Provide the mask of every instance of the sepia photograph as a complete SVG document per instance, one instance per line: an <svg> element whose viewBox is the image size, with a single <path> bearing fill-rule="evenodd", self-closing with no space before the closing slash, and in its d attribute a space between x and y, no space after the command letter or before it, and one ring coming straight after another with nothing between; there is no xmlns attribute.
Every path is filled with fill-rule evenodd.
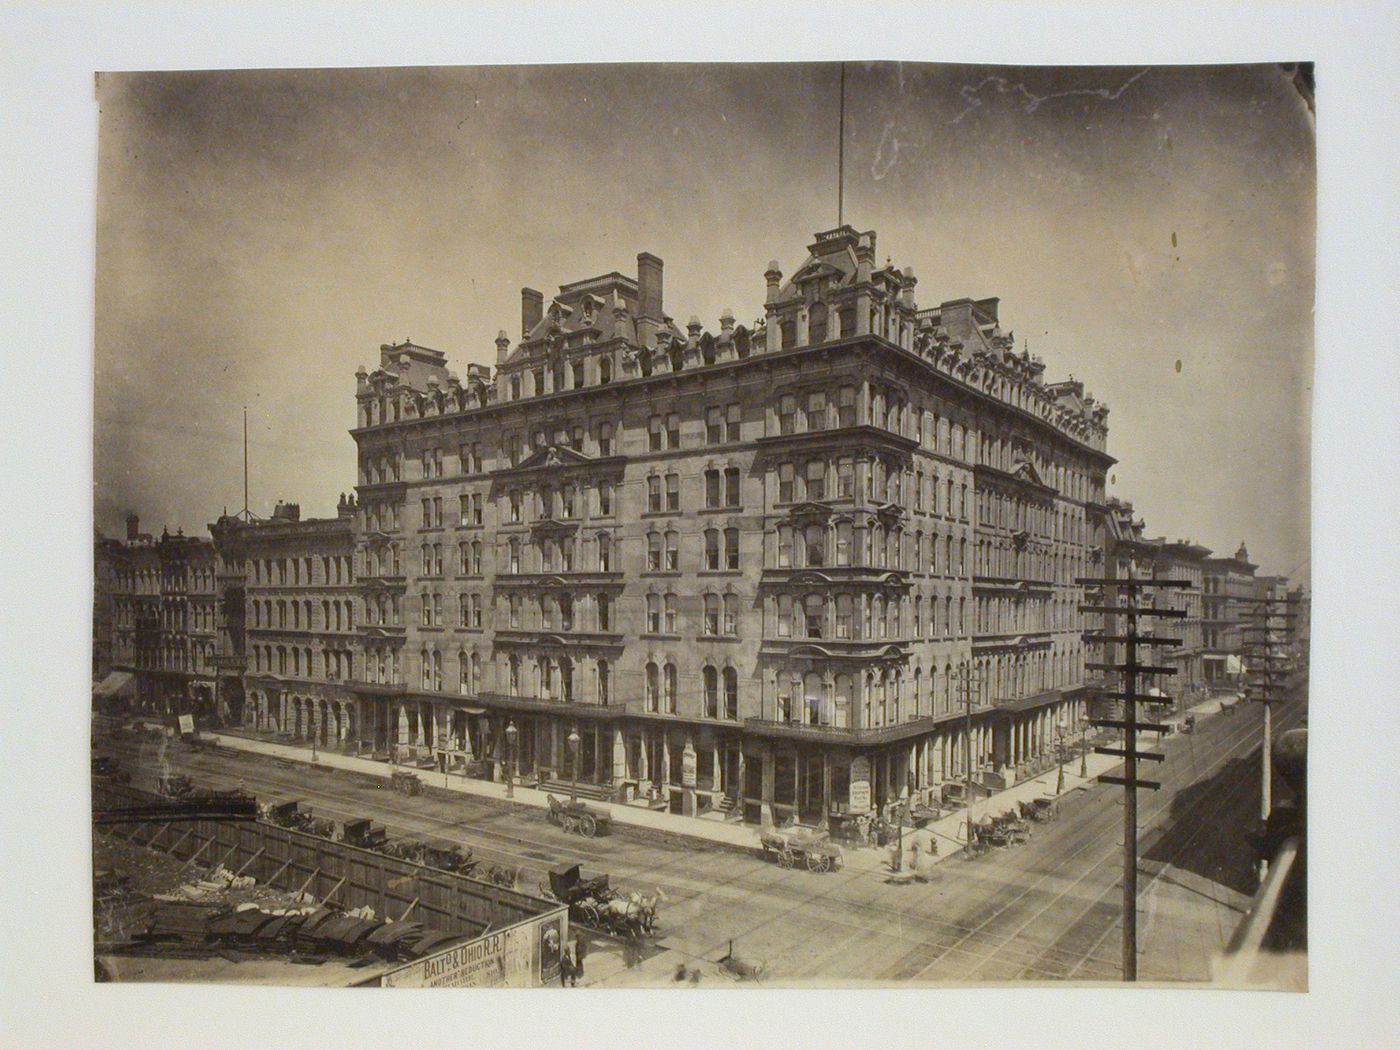
<svg viewBox="0 0 1400 1050"><path fill-rule="evenodd" d="M1306 990L1311 436L1316 205L1313 64L1028 67L849 61L99 72L97 79L91 752L93 964L96 981L347 987L676 989L1119 985Z"/></svg>

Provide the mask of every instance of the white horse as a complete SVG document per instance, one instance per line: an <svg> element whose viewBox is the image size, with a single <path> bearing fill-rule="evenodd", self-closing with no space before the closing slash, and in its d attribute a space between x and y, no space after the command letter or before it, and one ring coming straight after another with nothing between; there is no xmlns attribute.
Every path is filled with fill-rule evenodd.
<svg viewBox="0 0 1400 1050"><path fill-rule="evenodd" d="M624 896L613 897L598 907L600 917L613 928L622 931L634 928L650 934L654 931L657 906L659 902L667 901L668 897L658 886L654 894L646 895L634 891Z"/></svg>

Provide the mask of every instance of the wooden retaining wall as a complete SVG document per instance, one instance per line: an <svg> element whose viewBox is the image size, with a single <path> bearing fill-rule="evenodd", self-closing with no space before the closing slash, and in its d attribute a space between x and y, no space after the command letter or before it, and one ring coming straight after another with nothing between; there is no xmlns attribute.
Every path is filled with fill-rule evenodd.
<svg viewBox="0 0 1400 1050"><path fill-rule="evenodd" d="M484 882L263 822L226 822L202 820L109 825L107 833L185 861L195 858L191 872L220 864L236 874L251 875L258 883L287 891L302 891L350 910L367 904L380 920L401 919L413 906L408 918L445 932L475 936L489 923L494 930L562 908L559 903ZM94 808L108 810L153 803L159 797L124 785L93 783Z"/></svg>

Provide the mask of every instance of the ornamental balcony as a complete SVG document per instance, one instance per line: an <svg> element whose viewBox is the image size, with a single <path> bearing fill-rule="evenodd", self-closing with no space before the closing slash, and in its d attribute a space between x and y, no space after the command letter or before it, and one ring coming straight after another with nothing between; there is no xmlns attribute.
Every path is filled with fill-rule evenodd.
<svg viewBox="0 0 1400 1050"><path fill-rule="evenodd" d="M867 424L849 426L811 430L788 434L771 435L757 439L755 443L762 455L777 455L789 452L837 451L874 448L907 456L919 447L917 441L880 427Z"/></svg>
<svg viewBox="0 0 1400 1050"><path fill-rule="evenodd" d="M869 566L831 566L792 568L763 568L760 580L760 586L791 586L795 587L816 586L861 585L876 587L908 588L911 583L911 573L906 570Z"/></svg>
<svg viewBox="0 0 1400 1050"><path fill-rule="evenodd" d="M625 585L625 574L621 572L588 570L555 571L507 573L496 574L495 581L496 587L580 588L591 587L616 587Z"/></svg>
<svg viewBox="0 0 1400 1050"><path fill-rule="evenodd" d="M895 724L876 727L841 727L757 718L744 718L744 728L756 735L804 742L835 744L850 746L870 746L890 743L924 734L933 730L937 723L932 716L915 716Z"/></svg>
<svg viewBox="0 0 1400 1050"><path fill-rule="evenodd" d="M764 637L759 655L785 658L882 662L906 662L910 655L911 639L790 638L776 637Z"/></svg>
<svg viewBox="0 0 1400 1050"><path fill-rule="evenodd" d="M534 628L517 628L497 629L494 635L495 643L499 645L559 648L585 650L600 649L622 649L624 636L619 632L607 632L576 630L566 630L544 627Z"/></svg>

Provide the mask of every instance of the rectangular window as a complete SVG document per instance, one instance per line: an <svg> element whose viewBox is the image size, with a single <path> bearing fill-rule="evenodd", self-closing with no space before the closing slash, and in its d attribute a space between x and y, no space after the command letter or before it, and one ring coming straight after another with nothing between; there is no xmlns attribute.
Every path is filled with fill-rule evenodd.
<svg viewBox="0 0 1400 1050"><path fill-rule="evenodd" d="M421 500L422 510L422 520L424 529L433 527L432 512L432 501L428 497Z"/></svg>
<svg viewBox="0 0 1400 1050"><path fill-rule="evenodd" d="M612 483L607 481L603 481L598 483L598 508L600 516L609 516L612 512Z"/></svg>
<svg viewBox="0 0 1400 1050"><path fill-rule="evenodd" d="M854 467L853 460L848 457L842 457L837 464L837 478L838 486L837 497L841 499L854 499Z"/></svg>
<svg viewBox="0 0 1400 1050"><path fill-rule="evenodd" d="M807 414L807 431L824 429L828 426L827 414L826 395L824 391L816 391L810 393L808 397Z"/></svg>
<svg viewBox="0 0 1400 1050"><path fill-rule="evenodd" d="M653 452L661 451L663 447L663 421L660 415L650 417L649 424L648 449Z"/></svg>
<svg viewBox="0 0 1400 1050"><path fill-rule="evenodd" d="M856 426L856 392L854 386L843 386L838 390L837 413L837 426L842 427Z"/></svg>
<svg viewBox="0 0 1400 1050"><path fill-rule="evenodd" d="M612 424L609 422L604 422L599 424L598 431L598 454L602 457L606 457L612 455L612 435L613 437Z"/></svg>
<svg viewBox="0 0 1400 1050"><path fill-rule="evenodd" d="M784 435L789 435L796 432L796 398L792 395L784 395L779 401L779 434Z"/></svg>
<svg viewBox="0 0 1400 1050"><path fill-rule="evenodd" d="M789 463L779 464L779 485L778 502L783 503L789 503L794 501L794 489L795 469L793 464Z"/></svg>
<svg viewBox="0 0 1400 1050"><path fill-rule="evenodd" d="M679 537L677 532L667 532L665 538L666 567L668 571L678 571L678 547Z"/></svg>
<svg viewBox="0 0 1400 1050"><path fill-rule="evenodd" d="M741 416L741 408L738 403L728 405L726 412L726 440L731 443L739 442L740 438Z"/></svg>
<svg viewBox="0 0 1400 1050"><path fill-rule="evenodd" d="M738 468L728 468L724 471L725 489L725 502L728 507L738 507L740 503L740 472Z"/></svg>
<svg viewBox="0 0 1400 1050"><path fill-rule="evenodd" d="M679 511L679 475L674 473L666 475L666 509L672 512Z"/></svg>
<svg viewBox="0 0 1400 1050"><path fill-rule="evenodd" d="M650 475L647 480L648 502L648 512L657 513L661 511L661 478L656 475Z"/></svg>
<svg viewBox="0 0 1400 1050"><path fill-rule="evenodd" d="M585 384L585 370L583 361L577 361L572 364L572 385L574 389L582 388Z"/></svg>
<svg viewBox="0 0 1400 1050"><path fill-rule="evenodd" d="M807 463L806 472L807 476L806 495L807 499L817 501L825 499L825 475L826 467L824 462L819 460L812 460Z"/></svg>
<svg viewBox="0 0 1400 1050"><path fill-rule="evenodd" d="M710 529L705 532L705 545L706 569L712 571L717 571L720 566L720 535L718 530Z"/></svg>
<svg viewBox="0 0 1400 1050"><path fill-rule="evenodd" d="M681 448L680 437L680 415L672 413L667 417L667 448L674 450Z"/></svg>
<svg viewBox="0 0 1400 1050"><path fill-rule="evenodd" d="M723 443L724 439L724 418L723 411L717 405L707 408L706 415L706 439L708 444L715 445Z"/></svg>
<svg viewBox="0 0 1400 1050"><path fill-rule="evenodd" d="M737 528L729 528L724 531L726 568L730 570L737 570L739 566L739 534Z"/></svg>
<svg viewBox="0 0 1400 1050"><path fill-rule="evenodd" d="M705 474L705 506L709 509L717 509L720 505L721 478L720 473L717 469L706 469Z"/></svg>
<svg viewBox="0 0 1400 1050"><path fill-rule="evenodd" d="M599 594L596 601L597 617L597 624L599 631L610 631L610 597L605 594Z"/></svg>

